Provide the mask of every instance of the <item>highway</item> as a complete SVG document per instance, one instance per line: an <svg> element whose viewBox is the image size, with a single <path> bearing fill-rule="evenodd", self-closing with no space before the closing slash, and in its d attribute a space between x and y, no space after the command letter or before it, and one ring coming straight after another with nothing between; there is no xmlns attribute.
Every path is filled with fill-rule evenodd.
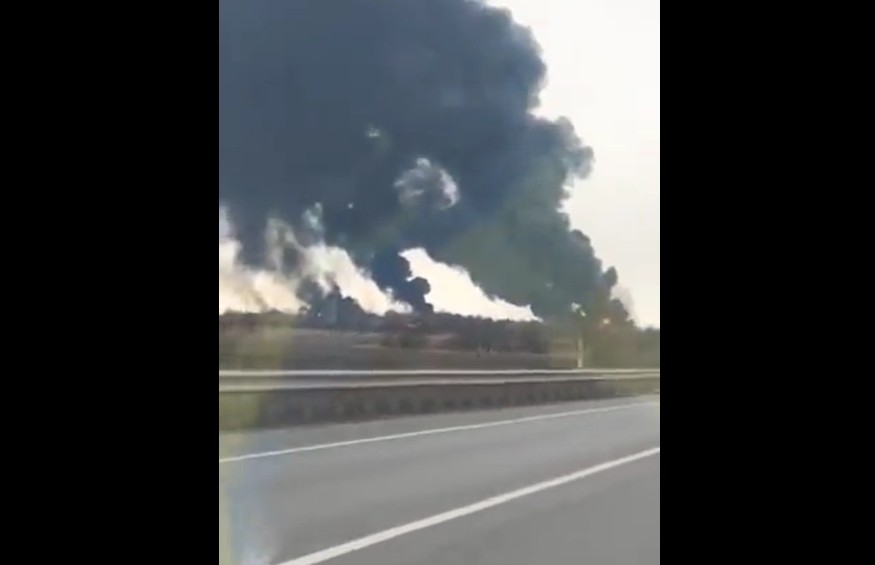
<svg viewBox="0 0 875 565"><path fill-rule="evenodd" d="M565 564L658 565L660 560L660 416L658 400L639 398L424 416L351 424L324 425L245 434L219 434L220 565L353 565L494 565Z"/></svg>

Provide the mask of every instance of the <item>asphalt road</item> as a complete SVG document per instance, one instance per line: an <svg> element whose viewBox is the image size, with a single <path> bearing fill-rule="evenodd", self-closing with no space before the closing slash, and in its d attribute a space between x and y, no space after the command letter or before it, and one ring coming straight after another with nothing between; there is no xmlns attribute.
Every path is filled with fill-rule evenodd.
<svg viewBox="0 0 875 565"><path fill-rule="evenodd" d="M450 565L579 564L658 565L660 560L660 417L658 400L629 400L573 403L495 411L449 414L246 434L219 434L220 564L271 565Z"/></svg>

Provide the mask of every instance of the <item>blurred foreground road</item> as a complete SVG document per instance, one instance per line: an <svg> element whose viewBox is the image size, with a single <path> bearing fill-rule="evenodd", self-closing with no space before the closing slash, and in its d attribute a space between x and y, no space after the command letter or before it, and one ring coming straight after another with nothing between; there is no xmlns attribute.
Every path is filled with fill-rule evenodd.
<svg viewBox="0 0 875 565"><path fill-rule="evenodd" d="M652 398L573 403L492 411L437 415L246 434L219 434L220 564L271 565L353 565L572 565L658 565L660 561L660 419L658 400Z"/></svg>

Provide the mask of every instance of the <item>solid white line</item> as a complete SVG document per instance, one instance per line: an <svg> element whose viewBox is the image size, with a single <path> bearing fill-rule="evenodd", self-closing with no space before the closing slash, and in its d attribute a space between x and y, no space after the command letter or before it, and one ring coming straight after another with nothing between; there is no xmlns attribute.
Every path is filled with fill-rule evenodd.
<svg viewBox="0 0 875 565"><path fill-rule="evenodd" d="M441 434L482 429L576 416L581 415L615 411L638 406L656 404L651 402L638 402L623 405L581 410L550 414L545 414L522 418L458 426L367 438L287 449L238 456L218 459L220 465L317 451L396 440Z"/></svg>
<svg viewBox="0 0 875 565"><path fill-rule="evenodd" d="M285 562L280 565L317 565L393 539L411 533L435 526L505 504L518 499L586 478L599 473L658 454L661 448L657 447L540 483L484 500L471 505L459 508L377 533Z"/></svg>
<svg viewBox="0 0 875 565"><path fill-rule="evenodd" d="M451 369L447 370L433 369L408 369L406 370L258 370L219 370L219 378L248 377L353 377L360 376L364 377L383 376L421 376L442 375L455 376L478 375L496 376L501 375L582 375L586 374L595 375L645 375L658 374L660 369L576 369L554 370L547 369L541 370L514 369L508 370L468 370Z"/></svg>

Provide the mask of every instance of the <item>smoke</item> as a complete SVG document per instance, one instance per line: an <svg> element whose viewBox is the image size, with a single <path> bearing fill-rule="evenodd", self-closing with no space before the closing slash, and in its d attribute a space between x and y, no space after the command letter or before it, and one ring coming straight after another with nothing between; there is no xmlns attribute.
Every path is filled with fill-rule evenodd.
<svg viewBox="0 0 875 565"><path fill-rule="evenodd" d="M241 245L235 238L225 211L220 207L219 218L219 314L230 311L245 312L263 312L273 310L296 313L308 305L299 295L307 282L316 284L324 295L336 289L342 297L354 299L366 312L382 315L390 311L405 312L410 309L385 293L352 260L344 250L328 246L320 242L304 247L290 227L276 220L270 221L265 235L269 266L260 269L244 266L240 260ZM284 262L290 251L296 258L296 266L293 271L287 268ZM319 231L318 219L312 212L307 219L315 232Z"/></svg>
<svg viewBox="0 0 875 565"><path fill-rule="evenodd" d="M409 261L414 274L432 282L431 289L426 298L434 307L437 312L499 320L522 321L537 321L530 307L520 307L499 299L488 297L471 279L470 275L462 268L435 262L424 249L413 249L403 253L404 258Z"/></svg>
<svg viewBox="0 0 875 565"><path fill-rule="evenodd" d="M270 264L275 276L279 263L294 280L321 261L303 253L329 253L348 270L376 283L384 298L390 295L420 312L432 309L427 297L442 293L429 277L415 277L403 250L422 249L436 261L462 267L485 295L516 304L530 304L537 317L565 315L571 303L600 304L609 293L601 263L585 235L573 231L562 209L570 182L589 174L594 152L581 142L569 121L534 116L546 70L532 35L513 21L509 12L474 0L335 0L329 1L220 0L219 56L220 86L219 197L229 208L239 243L235 264L251 282L253 270ZM282 245L280 261L263 232L272 217L286 222L299 245ZM306 216L316 210L321 231L314 233Z"/></svg>
<svg viewBox="0 0 875 565"><path fill-rule="evenodd" d="M442 168L434 164L427 158L418 158L414 166L400 175L393 186L397 190L399 202L404 206L409 207L416 206L441 210L445 210L457 204L460 197L459 189L454 179Z"/></svg>
<svg viewBox="0 0 875 565"><path fill-rule="evenodd" d="M238 260L240 247L238 242L231 240L219 241L219 314L229 311L248 312L262 312L270 310L277 310L296 313L305 304L296 296L297 286L296 281L286 279L280 273L247 269L239 265Z"/></svg>
<svg viewBox="0 0 875 565"><path fill-rule="evenodd" d="M632 293L629 289L624 286L618 285L612 289L612 298L618 301L623 307L628 316L628 318L636 323L639 321Z"/></svg>
<svg viewBox="0 0 875 565"><path fill-rule="evenodd" d="M239 242L235 240L225 211L220 207L219 214L219 314L228 311L251 312L260 312L273 309L291 312L296 312L304 305L296 296L297 286L295 281L286 279L281 273L264 270L255 270L246 268L240 265L239 258L241 247Z"/></svg>
<svg viewBox="0 0 875 565"><path fill-rule="evenodd" d="M409 308L383 292L360 268L356 267L346 251L319 243L304 248L289 227L272 220L266 232L271 267L253 270L244 266L239 261L240 243L234 239L232 227L223 208L219 210L219 313L281 311L295 313L310 306L302 296L315 289L319 298L335 291L342 297L354 299L365 311L382 315L389 311L408 312ZM423 291L425 296L437 312L501 320L528 321L537 320L529 307L520 307L488 296L476 286L464 269L435 262L422 248L400 253L410 266L409 278L434 281L434 287ZM281 261L290 247L299 258L295 275L288 275ZM320 229L317 214L309 214L310 229L318 233Z"/></svg>

